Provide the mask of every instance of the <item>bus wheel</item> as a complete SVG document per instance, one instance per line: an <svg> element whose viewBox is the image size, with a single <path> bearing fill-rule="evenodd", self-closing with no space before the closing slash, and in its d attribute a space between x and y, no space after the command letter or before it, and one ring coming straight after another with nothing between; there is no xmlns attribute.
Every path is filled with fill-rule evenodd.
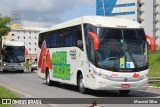
<svg viewBox="0 0 160 107"><path fill-rule="evenodd" d="M123 95L128 95L130 91L131 90L119 90L120 94Z"/></svg>
<svg viewBox="0 0 160 107"><path fill-rule="evenodd" d="M52 81L50 79L50 74L48 70L46 73L46 83L49 87L50 86L52 85Z"/></svg>
<svg viewBox="0 0 160 107"><path fill-rule="evenodd" d="M82 74L80 74L78 78L78 85L80 93L85 94L86 92L86 88L84 87L83 78Z"/></svg>

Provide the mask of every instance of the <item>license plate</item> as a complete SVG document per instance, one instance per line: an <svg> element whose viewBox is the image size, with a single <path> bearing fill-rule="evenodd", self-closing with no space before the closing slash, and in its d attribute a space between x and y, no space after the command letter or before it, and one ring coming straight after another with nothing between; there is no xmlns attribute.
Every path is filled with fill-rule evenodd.
<svg viewBox="0 0 160 107"><path fill-rule="evenodd" d="M121 87L124 88L130 88L130 84L121 84Z"/></svg>

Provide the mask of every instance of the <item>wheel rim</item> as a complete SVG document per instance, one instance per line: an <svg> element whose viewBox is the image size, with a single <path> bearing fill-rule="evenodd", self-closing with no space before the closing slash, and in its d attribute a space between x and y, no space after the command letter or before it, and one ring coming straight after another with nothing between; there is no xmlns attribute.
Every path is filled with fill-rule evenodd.
<svg viewBox="0 0 160 107"><path fill-rule="evenodd" d="M49 75L49 71L47 74L47 82L48 84L50 80Z"/></svg>
<svg viewBox="0 0 160 107"><path fill-rule="evenodd" d="M80 79L79 88L80 88L80 92L83 92L84 90L84 88L83 79Z"/></svg>

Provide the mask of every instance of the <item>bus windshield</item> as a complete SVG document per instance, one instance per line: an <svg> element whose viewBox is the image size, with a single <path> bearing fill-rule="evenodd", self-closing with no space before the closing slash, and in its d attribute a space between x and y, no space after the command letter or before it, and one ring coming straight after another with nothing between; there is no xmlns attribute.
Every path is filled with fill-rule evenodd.
<svg viewBox="0 0 160 107"><path fill-rule="evenodd" d="M21 63L25 61L25 47L23 46L5 46L4 49L3 61L9 63Z"/></svg>
<svg viewBox="0 0 160 107"><path fill-rule="evenodd" d="M105 28L98 28L97 31L97 35L99 36L100 44L99 50L97 54L97 65L102 68L107 69L114 69L120 71L130 71L132 68L135 73L135 68L136 70L136 71L148 68L148 62L147 49L147 45L144 30L142 29L123 29Z"/></svg>

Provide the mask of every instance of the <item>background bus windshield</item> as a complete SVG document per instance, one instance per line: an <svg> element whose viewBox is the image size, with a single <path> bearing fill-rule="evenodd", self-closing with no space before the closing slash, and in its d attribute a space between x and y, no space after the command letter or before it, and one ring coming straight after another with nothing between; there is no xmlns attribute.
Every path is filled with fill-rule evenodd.
<svg viewBox="0 0 160 107"><path fill-rule="evenodd" d="M147 45L144 31L142 30L144 29L122 29L104 28L98 28L97 31L97 35L99 36L100 42L100 46L99 50L97 54L98 66L102 68L109 69L109 68L112 69L121 70L123 71L127 69L136 69L137 71L141 69L146 69L148 68L147 53Z"/></svg>
<svg viewBox="0 0 160 107"><path fill-rule="evenodd" d="M5 46L4 49L3 61L9 63L20 63L25 61L25 47L23 46Z"/></svg>

